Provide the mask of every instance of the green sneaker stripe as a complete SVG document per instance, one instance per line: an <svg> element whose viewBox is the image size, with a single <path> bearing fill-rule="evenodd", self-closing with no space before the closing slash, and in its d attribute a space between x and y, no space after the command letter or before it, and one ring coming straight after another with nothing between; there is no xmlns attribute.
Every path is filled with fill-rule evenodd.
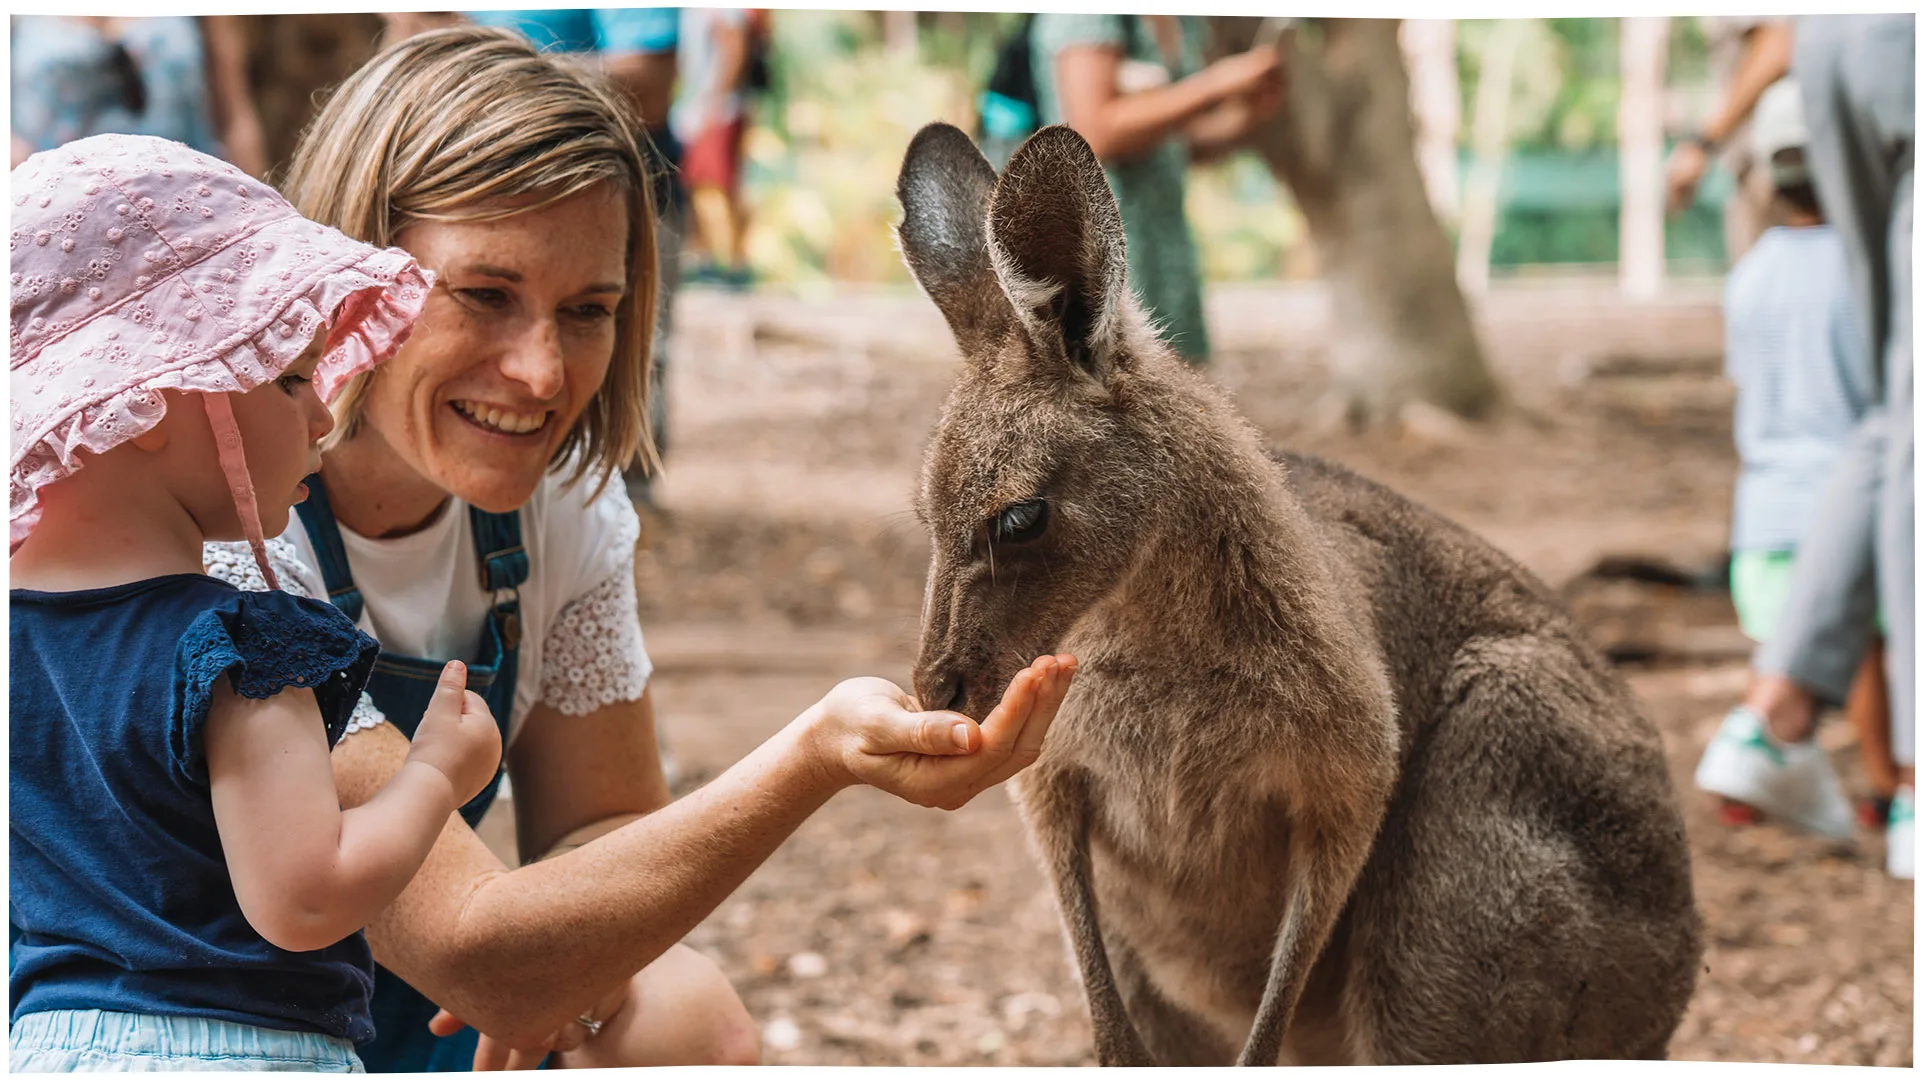
<svg viewBox="0 0 1920 1080"><path fill-rule="evenodd" d="M1757 729L1736 740L1736 744L1760 751L1778 766L1784 767L1786 763L1783 752Z"/></svg>

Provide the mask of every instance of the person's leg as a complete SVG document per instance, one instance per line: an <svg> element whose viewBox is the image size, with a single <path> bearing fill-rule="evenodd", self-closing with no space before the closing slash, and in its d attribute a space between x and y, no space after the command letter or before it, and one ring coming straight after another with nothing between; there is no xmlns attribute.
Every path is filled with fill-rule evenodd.
<svg viewBox="0 0 1920 1080"><path fill-rule="evenodd" d="M1870 648L1857 674L1845 707L1846 715L1858 741L1862 768L1872 795L1873 825L1884 825L1887 801L1891 799L1899 783L1891 748L1891 733L1884 642L1876 641Z"/></svg>
<svg viewBox="0 0 1920 1080"><path fill-rule="evenodd" d="M599 1034L588 1039L578 1050L551 1056L550 1068L601 1068L667 1065L758 1065L761 1048L757 1029L730 983L711 960L684 945L676 945L636 976L628 1005L607 1021Z"/></svg>
<svg viewBox="0 0 1920 1080"><path fill-rule="evenodd" d="M703 253L716 266L723 267L735 245L735 239L728 194L724 185L717 183L701 183L692 187L691 196L692 206Z"/></svg>
<svg viewBox="0 0 1920 1080"><path fill-rule="evenodd" d="M1882 398L1887 418L1876 543L1876 566L1887 629L1889 694L1894 726L1893 752L1910 789L1914 751L1914 654L1912 314L1912 190L1915 78L1915 18L1911 13L1822 19L1844 43L1847 57L1838 74L1846 107L1842 130L1849 140L1844 158L1811 159L1816 187L1824 201L1829 186L1850 189L1859 204L1849 222L1835 222L1869 273L1876 353L1882 360ZM1837 175L1836 165L1847 170L1841 180L1823 180L1822 165ZM1814 124L1814 141L1833 141Z"/></svg>
<svg viewBox="0 0 1920 1080"><path fill-rule="evenodd" d="M727 128L725 165L726 173L725 185L731 241L726 257L735 284L743 284L748 263L746 252L746 210L742 196L741 177L743 162L742 152L746 125L746 116L744 112L729 122Z"/></svg>
<svg viewBox="0 0 1920 1080"><path fill-rule="evenodd" d="M1781 742L1797 742L1810 737L1819 705L1837 706L1845 701L1872 634L1876 601L1873 568L1873 541L1886 420L1876 409L1856 428L1812 516L1808 534L1796 553L1794 571L1772 633L1756 651L1753 665L1756 676L1744 703L1765 719L1769 732Z"/></svg>
<svg viewBox="0 0 1920 1080"><path fill-rule="evenodd" d="M1885 373L1887 424L1876 551L1881 605L1886 624L1888 688L1892 720L1892 752L1905 784L1912 787L1915 755L1915 716L1914 435L1912 383L1912 173L1910 165L1897 182L1888 238L1889 283L1892 288Z"/></svg>
<svg viewBox="0 0 1920 1080"><path fill-rule="evenodd" d="M1857 428L1801 547L1796 574L1776 632L1755 656L1756 679L1746 705L1762 716L1775 739L1794 742L1810 735L1818 703L1837 704L1844 701L1871 634L1875 599L1873 549L1885 450L1885 416L1878 409ZM1853 288L1870 331L1869 344L1877 353L1884 325L1886 211L1891 194L1884 161L1852 104L1847 83L1849 67L1857 64L1857 25L1841 17L1807 17L1796 21L1793 69L1801 87L1809 135L1807 155L1822 208L1847 249Z"/></svg>

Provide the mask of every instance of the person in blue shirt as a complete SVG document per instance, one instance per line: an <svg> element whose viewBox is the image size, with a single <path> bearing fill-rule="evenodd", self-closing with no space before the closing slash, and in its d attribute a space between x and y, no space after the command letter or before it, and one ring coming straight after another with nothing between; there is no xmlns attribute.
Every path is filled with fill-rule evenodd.
<svg viewBox="0 0 1920 1080"><path fill-rule="evenodd" d="M270 583L264 535L284 529L333 422L322 397L392 354L424 307L433 281L404 250L380 250L302 218L282 197L237 168L178 143L148 136L99 135L31 156L10 174L12 275L10 530L10 1068L22 1071L243 1068L361 1071L355 1045L372 1039L373 959L362 928L408 886L456 809L495 778L502 737L482 698L466 690L463 664L445 665L403 768L367 803L343 811L330 757L375 666L379 646L330 604L277 591L247 593L203 573L204 542L245 536Z"/></svg>
<svg viewBox="0 0 1920 1080"><path fill-rule="evenodd" d="M1773 84L1756 104L1751 133L1756 154L1771 170L1774 226L1766 229L1728 277L1725 300L1727 376L1738 386L1733 429L1742 465L1735 486L1730 575L1732 596L1743 631L1758 643L1774 638L1797 558L1823 488L1875 398L1877 375L1850 290L1844 245L1821 211L1806 161L1807 131L1798 83L1789 77ZM1826 754L1814 741L1780 744L1766 737L1764 719L1744 704L1731 710L1697 767L1696 782L1723 799L1723 819L1740 824L1758 809L1819 833L1850 837L1854 820ZM1898 785L1889 751L1889 719L1879 646L1862 663L1848 702L1875 790L1870 818L1883 818Z"/></svg>

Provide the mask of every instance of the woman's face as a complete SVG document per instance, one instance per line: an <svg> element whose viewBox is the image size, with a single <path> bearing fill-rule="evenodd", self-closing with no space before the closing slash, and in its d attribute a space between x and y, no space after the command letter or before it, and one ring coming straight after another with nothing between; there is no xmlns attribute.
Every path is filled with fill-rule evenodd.
<svg viewBox="0 0 1920 1080"><path fill-rule="evenodd" d="M627 288L628 219L624 197L605 182L551 206L492 221L418 224L401 231L395 241L438 276L427 303L406 344L371 377L364 402L365 432L385 441L395 459L435 487L492 512L512 511L532 496L557 448L600 387L608 371L615 344L616 316Z"/></svg>

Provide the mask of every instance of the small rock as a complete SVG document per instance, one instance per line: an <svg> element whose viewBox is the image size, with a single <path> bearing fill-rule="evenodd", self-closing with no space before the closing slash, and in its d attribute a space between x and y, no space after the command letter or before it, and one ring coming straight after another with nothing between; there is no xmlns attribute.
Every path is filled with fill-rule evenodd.
<svg viewBox="0 0 1920 1080"><path fill-rule="evenodd" d="M1471 428L1467 421L1440 407L1423 401L1415 400L1401 407L1398 418L1401 430L1410 440L1434 446L1457 447L1465 445L1472 441Z"/></svg>
<svg viewBox="0 0 1920 1080"><path fill-rule="evenodd" d="M995 1029L984 1033L978 1041L977 1046L980 1053L990 1055L998 1052L1006 1046L1006 1036L1002 1031Z"/></svg>
<svg viewBox="0 0 1920 1080"><path fill-rule="evenodd" d="M1018 1023L1035 1013L1049 1017L1058 1017L1062 1011L1061 1001L1054 995L1041 992L1023 992L1009 995L1001 1000L1000 1009L1003 1017L1010 1023Z"/></svg>
<svg viewBox="0 0 1920 1080"><path fill-rule="evenodd" d="M828 971L828 962L825 957L816 952L809 951L795 954L787 960L787 969L796 978L807 979L818 978Z"/></svg>
<svg viewBox="0 0 1920 1080"><path fill-rule="evenodd" d="M882 913L881 918L888 943L896 948L926 938L926 928L924 920L910 912L899 909L890 909Z"/></svg>
<svg viewBox="0 0 1920 1080"><path fill-rule="evenodd" d="M801 1031L794 1021L786 1017L775 1017L767 1022L762 1029L762 1040L765 1046L776 1051L791 1051L801 1044Z"/></svg>

